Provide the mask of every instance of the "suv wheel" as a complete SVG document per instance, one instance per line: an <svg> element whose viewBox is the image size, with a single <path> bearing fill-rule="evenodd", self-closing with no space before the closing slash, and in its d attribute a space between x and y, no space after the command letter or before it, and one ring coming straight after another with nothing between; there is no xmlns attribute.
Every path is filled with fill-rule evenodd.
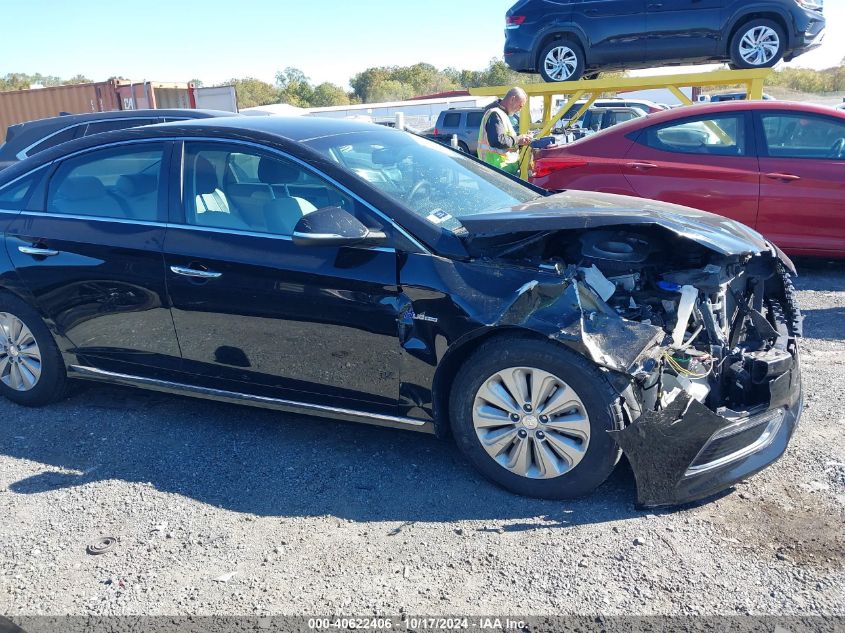
<svg viewBox="0 0 845 633"><path fill-rule="evenodd" d="M539 67L542 78L547 82L559 82L574 81L580 79L584 73L585 61L584 53L579 45L569 40L555 40L546 46L542 51L539 57Z"/></svg>
<svg viewBox="0 0 845 633"><path fill-rule="evenodd" d="M510 491L528 496L550 499L566 499L586 495L603 483L611 473L622 452L607 432L622 429L622 415L617 395L601 372L587 360L553 343L531 339L499 338L480 347L466 362L453 386L450 401L453 434L461 451L482 474Z"/></svg>
<svg viewBox="0 0 845 633"><path fill-rule="evenodd" d="M731 58L732 66L741 69L769 68L778 63L783 57L786 43L786 38L782 28L776 22L766 19L758 19L749 22L741 27L735 34L731 44Z"/></svg>
<svg viewBox="0 0 845 633"><path fill-rule="evenodd" d="M29 305L12 295L0 294L0 393L11 401L27 406L40 406L59 399L65 393L66 375L64 363L52 336L38 314Z"/></svg>

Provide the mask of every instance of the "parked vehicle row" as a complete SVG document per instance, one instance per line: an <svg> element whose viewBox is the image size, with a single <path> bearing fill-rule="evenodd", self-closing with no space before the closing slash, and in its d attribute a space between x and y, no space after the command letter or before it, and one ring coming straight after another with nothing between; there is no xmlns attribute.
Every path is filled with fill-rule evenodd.
<svg viewBox="0 0 845 633"><path fill-rule="evenodd" d="M716 213L755 228L792 255L845 257L845 230L842 194L845 189L845 113L828 107L770 101L717 103L677 109L630 122L570 144L537 152L532 182L549 190L578 189L623 194L665 201Z"/></svg>
<svg viewBox="0 0 845 633"><path fill-rule="evenodd" d="M822 0L766 0L751 3L744 0L674 0L670 2L648 2L644 0L520 0L506 13L505 63L516 71L538 73L548 82L574 81L607 70L645 68L664 65L723 62L740 69L768 68L783 60L788 61L821 45L826 26Z"/></svg>
<svg viewBox="0 0 845 633"><path fill-rule="evenodd" d="M639 502L659 506L706 497L765 467L783 453L799 419L802 394L797 346L801 323L790 280L791 262L753 230L707 213L656 202L589 192L552 194L420 137L379 126L335 119L244 117L162 124L89 136L38 153L0 173L0 220L6 246L0 253L0 393L21 405L44 405L61 397L70 379L87 379L452 436L469 461L488 478L513 491L548 499L585 495L605 481L624 451L637 476Z"/></svg>

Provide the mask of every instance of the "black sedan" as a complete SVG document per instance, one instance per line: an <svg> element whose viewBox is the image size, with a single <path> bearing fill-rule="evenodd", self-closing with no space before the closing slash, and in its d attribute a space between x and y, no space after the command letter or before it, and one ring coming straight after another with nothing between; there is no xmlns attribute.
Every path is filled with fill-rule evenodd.
<svg viewBox="0 0 845 633"><path fill-rule="evenodd" d="M0 174L0 214L6 247L0 256L0 392L22 405L44 405L61 397L71 379L93 380L451 436L471 462L490 479L519 494L558 499L588 494L606 479L624 451L634 470L642 505L663 505L706 497L761 469L782 455L799 419L802 393L796 341L801 317L793 299L791 262L753 230L719 216L641 199L583 192L550 195L456 151L400 131L350 121L270 118L193 121L119 131L70 142L19 163Z"/></svg>

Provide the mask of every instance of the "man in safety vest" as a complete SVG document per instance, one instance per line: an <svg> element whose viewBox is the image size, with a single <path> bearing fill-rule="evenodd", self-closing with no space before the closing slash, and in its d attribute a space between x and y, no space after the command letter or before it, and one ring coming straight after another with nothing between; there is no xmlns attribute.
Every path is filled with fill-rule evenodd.
<svg viewBox="0 0 845 633"><path fill-rule="evenodd" d="M528 99L527 94L521 88L515 87L508 92L504 98L492 104L486 109L479 132L478 151L479 158L491 165L515 175L519 174L519 147L531 144L532 139L531 135L518 135L509 116L521 111Z"/></svg>

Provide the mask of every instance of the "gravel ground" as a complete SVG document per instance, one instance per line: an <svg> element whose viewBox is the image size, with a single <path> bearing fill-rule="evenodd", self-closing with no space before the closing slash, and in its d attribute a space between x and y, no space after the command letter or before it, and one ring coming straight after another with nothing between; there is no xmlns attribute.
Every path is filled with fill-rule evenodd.
<svg viewBox="0 0 845 633"><path fill-rule="evenodd" d="M2 402L0 444L0 612L8 615L349 614L710 614L845 615L845 443L842 438L845 359L845 264L801 262L800 299L807 315L803 345L808 409L787 455L774 466L716 500L656 514L635 510L633 477L623 462L606 485L589 499L566 503L529 500L505 493L478 477L450 443L415 434L320 420L127 389L93 386L52 407L31 411ZM100 556L87 555L85 547L108 535L119 540L112 550Z"/></svg>

